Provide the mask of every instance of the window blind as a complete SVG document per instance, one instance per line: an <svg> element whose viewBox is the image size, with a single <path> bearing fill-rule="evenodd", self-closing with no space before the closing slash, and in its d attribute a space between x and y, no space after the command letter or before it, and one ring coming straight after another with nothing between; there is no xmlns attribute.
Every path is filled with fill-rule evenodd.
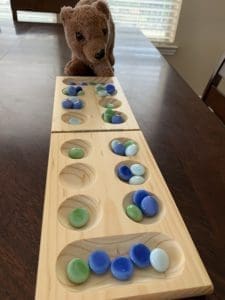
<svg viewBox="0 0 225 300"><path fill-rule="evenodd" d="M11 12L10 7L9 0L0 0L0 20L5 19L9 19L11 16Z"/></svg>
<svg viewBox="0 0 225 300"><path fill-rule="evenodd" d="M129 26L134 26L139 27L148 38L155 42L170 43L174 42L178 22L182 1L183 0L108 0L113 17L115 23L122 24Z"/></svg>

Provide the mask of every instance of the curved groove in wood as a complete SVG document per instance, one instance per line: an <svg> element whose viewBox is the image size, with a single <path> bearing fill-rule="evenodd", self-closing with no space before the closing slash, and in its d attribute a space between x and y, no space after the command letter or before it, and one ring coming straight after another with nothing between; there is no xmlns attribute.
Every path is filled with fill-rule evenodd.
<svg viewBox="0 0 225 300"><path fill-rule="evenodd" d="M62 154L66 156L67 157L69 157L68 153L70 149L75 147L76 148L82 148L84 151L84 158L88 156L91 150L91 146L89 142L85 140L79 139L75 139L67 141L66 142L62 144L61 149Z"/></svg>
<svg viewBox="0 0 225 300"><path fill-rule="evenodd" d="M112 125L118 126L126 122L128 118L127 115L122 112L118 111L114 111L115 113L121 116L122 116L122 117L124 121L123 122L118 124L114 123L111 123L104 121L104 116L102 113L102 120L106 123L108 123Z"/></svg>
<svg viewBox="0 0 225 300"><path fill-rule="evenodd" d="M159 211L157 215L153 217L144 217L142 221L137 223L128 217L126 213L126 208L129 204L133 204L132 199L132 195L134 191L132 191L125 196L123 200L123 206L125 217L129 219L131 221L129 222L134 222L138 225L139 224L145 224L147 225L155 223L161 220L165 214L165 207L164 207L162 202L161 199L158 198L157 195L153 194L154 198L156 198L157 201L159 206ZM151 192L150 190L149 192Z"/></svg>
<svg viewBox="0 0 225 300"><path fill-rule="evenodd" d="M100 100L99 101L99 105L105 108L107 108L107 104L113 104L114 107L112 108L117 108L121 106L122 104L123 103L119 100L115 98L111 97L104 97Z"/></svg>
<svg viewBox="0 0 225 300"><path fill-rule="evenodd" d="M86 230L90 229L94 227L98 224L102 217L102 209L99 201L90 197L86 195L80 194L81 195L76 195L69 198L64 201L60 206L58 210L58 219L61 224L68 229L76 230ZM88 210L89 214L89 220L87 224L83 227L79 228L75 228L69 223L68 218L69 213L73 210L80 207L85 208Z"/></svg>
<svg viewBox="0 0 225 300"><path fill-rule="evenodd" d="M75 257L81 258L87 260L89 254L93 251L99 249L105 250L109 255L111 259L120 255L127 256L129 252L129 248L136 243L143 243L151 249L159 247L165 250L168 254L170 258L170 265L168 270L164 273L158 273L153 268L141 269L135 268L134 274L131 280L127 281L125 285L136 284L146 282L153 280L159 279L163 280L175 277L182 273L185 263L185 259L182 248L180 246L177 242L162 233L150 232L139 234L134 234L113 236L83 240L80 240L70 244L63 249L59 255L56 264L56 275L61 284L62 284L71 291L76 292L85 292L86 289L100 289L107 286L117 286L122 283L114 279L109 271L104 276L97 276L92 274L87 282L81 285L77 285L73 284L67 279L65 270L68 262Z"/></svg>
<svg viewBox="0 0 225 300"><path fill-rule="evenodd" d="M149 178L149 172L147 167L142 163L135 160L125 160L121 162L116 165L115 169L115 173L118 179L119 180L124 183L126 184L130 184L127 182L123 181L119 178L117 174L117 170L121 165L125 165L129 167L134 164L140 164L144 166L145 170L145 174L141 176L145 179L144 184ZM131 185L133 186L137 186L139 187L143 184L140 184L136 185Z"/></svg>
<svg viewBox="0 0 225 300"><path fill-rule="evenodd" d="M82 124L83 122L84 124L87 119L87 115L86 115L82 113L72 111L74 112L69 111L71 112L67 112L62 115L62 122L63 120L66 124L67 123L72 126L76 126ZM80 123L80 124L71 124L69 122L70 118L75 118L80 120Z"/></svg>
<svg viewBox="0 0 225 300"><path fill-rule="evenodd" d="M95 175L95 170L90 166L86 164L78 163L70 165L67 166L60 172L59 177L61 183L64 187L72 189L83 188L93 183L95 179L96 173Z"/></svg>

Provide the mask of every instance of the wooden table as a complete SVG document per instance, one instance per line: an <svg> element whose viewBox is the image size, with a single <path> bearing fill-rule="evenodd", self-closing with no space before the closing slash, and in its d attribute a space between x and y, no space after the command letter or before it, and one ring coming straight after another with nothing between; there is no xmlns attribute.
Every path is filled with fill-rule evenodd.
<svg viewBox="0 0 225 300"><path fill-rule="evenodd" d="M64 65L70 56L66 46L61 25L16 24L0 23L1 30L0 39L0 172L0 255L1 259L0 276L0 299L30 300L34 297L45 183L48 154L55 76L62 74ZM225 127L207 108L153 46L136 30L128 30L120 28L117 34L116 53L116 75L120 81L135 115L164 176L215 286L214 295L195 299L225 299L225 246L224 239L225 217Z"/></svg>

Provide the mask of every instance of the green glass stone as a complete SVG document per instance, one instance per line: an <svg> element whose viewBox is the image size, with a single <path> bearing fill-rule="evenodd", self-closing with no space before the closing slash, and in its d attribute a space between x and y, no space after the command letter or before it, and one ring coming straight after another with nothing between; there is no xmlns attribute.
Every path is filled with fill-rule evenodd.
<svg viewBox="0 0 225 300"><path fill-rule="evenodd" d="M107 108L104 113L103 116L103 120L106 122L111 123L112 121L112 117L117 113L111 108Z"/></svg>
<svg viewBox="0 0 225 300"><path fill-rule="evenodd" d="M111 108L107 108L105 111L105 113L109 114L113 115L112 116L116 114L116 112Z"/></svg>
<svg viewBox="0 0 225 300"><path fill-rule="evenodd" d="M78 96L82 96L85 95L84 91L82 90L77 93Z"/></svg>
<svg viewBox="0 0 225 300"><path fill-rule="evenodd" d="M74 159L78 159L83 158L85 154L83 149L78 147L74 147L70 149L69 150L68 154L70 158Z"/></svg>
<svg viewBox="0 0 225 300"><path fill-rule="evenodd" d="M105 86L102 84L97 84L95 87L96 91L105 90Z"/></svg>
<svg viewBox="0 0 225 300"><path fill-rule="evenodd" d="M63 94L66 95L67 95L67 88L64 88L62 91Z"/></svg>
<svg viewBox="0 0 225 300"><path fill-rule="evenodd" d="M135 144L135 142L131 140L129 140L125 142L124 145L126 147L131 146L129 145Z"/></svg>
<svg viewBox="0 0 225 300"><path fill-rule="evenodd" d="M103 120L108 123L111 123L112 121L112 115L110 114L104 113L103 116Z"/></svg>
<svg viewBox="0 0 225 300"><path fill-rule="evenodd" d="M109 95L106 90L98 90L97 93L100 97L104 97Z"/></svg>
<svg viewBox="0 0 225 300"><path fill-rule="evenodd" d="M86 225L89 220L89 213L87 209L85 208L79 207L81 208L77 208L71 211L68 216L69 223L74 227L76 228L80 228Z"/></svg>
<svg viewBox="0 0 225 300"><path fill-rule="evenodd" d="M142 221L143 217L142 211L135 205L131 204L126 207L126 213L128 216L130 218L136 222L138 222Z"/></svg>
<svg viewBox="0 0 225 300"><path fill-rule="evenodd" d="M67 276L70 281L74 283L79 284L84 283L89 278L90 274L90 270L88 264L83 260L79 258L73 258L67 265L66 270Z"/></svg>

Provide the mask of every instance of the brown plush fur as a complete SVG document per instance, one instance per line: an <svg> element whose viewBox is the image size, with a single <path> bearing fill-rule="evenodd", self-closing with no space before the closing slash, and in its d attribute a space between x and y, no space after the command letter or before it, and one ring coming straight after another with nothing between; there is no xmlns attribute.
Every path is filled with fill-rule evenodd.
<svg viewBox="0 0 225 300"><path fill-rule="evenodd" d="M72 58L66 65L64 70L65 74L73 76L77 75L84 76L90 75L103 76L113 76L113 72L114 58L113 54L114 40L114 25L110 11L106 3L101 0L80 0L74 8L70 7L63 7L61 10L60 15L64 28L67 43L72 53Z"/></svg>

